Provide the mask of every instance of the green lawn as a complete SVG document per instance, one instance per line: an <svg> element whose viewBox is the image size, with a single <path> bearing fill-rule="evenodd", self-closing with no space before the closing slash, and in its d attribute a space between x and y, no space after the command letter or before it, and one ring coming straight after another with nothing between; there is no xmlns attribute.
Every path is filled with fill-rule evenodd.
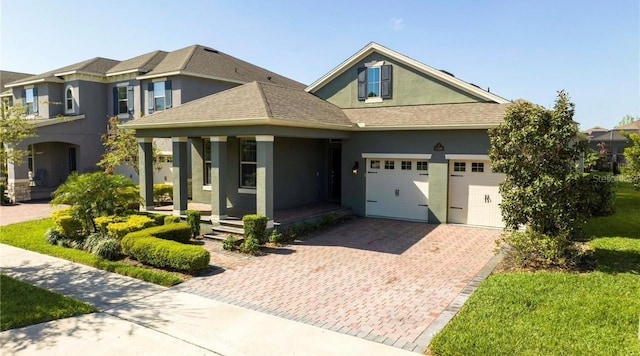
<svg viewBox="0 0 640 356"><path fill-rule="evenodd" d="M593 238L589 243L594 250L598 264L595 272L582 274L562 273L506 273L492 276L481 285L450 324L434 338L429 350L436 355L534 355L549 354L580 355L640 355L640 341L638 337L640 324L640 192L632 190L630 184L621 183L616 196L616 212L613 216L591 219L584 229Z"/></svg>
<svg viewBox="0 0 640 356"><path fill-rule="evenodd" d="M47 229L54 226L50 219L43 219L28 222L9 225L0 228L0 243L6 244L52 256L61 258L76 262L104 270L124 275L165 286L170 286L175 285L183 281L181 277L175 274L130 265L120 261L110 261L98 258L90 253L81 250L52 245L47 243L44 236Z"/></svg>
<svg viewBox="0 0 640 356"><path fill-rule="evenodd" d="M68 297L62 296L57 294L13 279L5 275L0 275L0 331L8 330L53 320L94 312L96 310L90 305Z"/></svg>

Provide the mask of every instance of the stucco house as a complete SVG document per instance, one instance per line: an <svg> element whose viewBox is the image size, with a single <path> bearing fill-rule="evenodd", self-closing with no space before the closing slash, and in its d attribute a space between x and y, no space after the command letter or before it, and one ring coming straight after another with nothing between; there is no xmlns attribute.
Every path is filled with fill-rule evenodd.
<svg viewBox="0 0 640 356"><path fill-rule="evenodd" d="M625 148L630 147L631 143L622 133L640 133L640 121L636 121L625 125L618 126L610 130L605 129L591 134L590 136L589 147L597 152L602 152L602 146L606 147L606 157L602 167L597 167L600 169L605 169L618 171L618 168L626 165L624 154ZM583 133L587 133L585 130Z"/></svg>
<svg viewBox="0 0 640 356"><path fill-rule="evenodd" d="M18 148L30 151L28 159L21 165L9 165L7 178L8 194L15 201L45 198L73 172L90 172L99 169L96 165L104 152L101 137L106 131L109 116L117 116L122 122L150 115L252 81L267 81L288 87L303 88L302 84L208 47L197 44L171 52L155 51L122 61L105 58L94 58L37 75L3 75L2 96L13 103L21 103L28 108L28 116L37 126L37 137L24 140ZM162 154L160 158L166 162L171 158L170 143L157 142ZM156 182L161 183L171 172L169 161L162 170L154 172ZM123 168L118 171L137 181L136 173Z"/></svg>
<svg viewBox="0 0 640 356"><path fill-rule="evenodd" d="M485 226L502 226L498 185L504 179L503 175L492 172L488 156L490 145L487 130L500 124L510 101L458 78L447 72L435 69L376 43L370 43L305 89L269 81L254 81L196 100L175 108L129 121L124 126L135 129L139 142L140 188L147 209L153 209L151 143L154 138L170 138L173 143L174 214L184 214L187 208L187 190L188 170L193 174L193 201L211 205L211 221L224 222L231 208L254 212L268 217L273 225L274 211L330 201L349 207L356 215L402 219L434 223L461 223Z"/></svg>

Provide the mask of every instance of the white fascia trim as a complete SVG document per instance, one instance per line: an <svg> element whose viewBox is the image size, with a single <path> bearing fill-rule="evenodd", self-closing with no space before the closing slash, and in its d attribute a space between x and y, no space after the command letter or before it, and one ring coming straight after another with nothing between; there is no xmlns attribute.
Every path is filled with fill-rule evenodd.
<svg viewBox="0 0 640 356"><path fill-rule="evenodd" d="M136 77L137 80L150 79L161 77L164 77L178 75L182 75L196 77L221 81L239 84L244 84L248 82L244 81L240 81L227 78L206 75L182 70L167 72L155 74L149 74Z"/></svg>
<svg viewBox="0 0 640 356"><path fill-rule="evenodd" d="M313 123L293 122L265 117L263 118L244 118L230 119L218 121L182 121L177 123L173 122L149 124L137 124L133 121L120 126L124 128L139 129L172 128L195 127L217 127L240 126L265 125L319 129L336 130L350 130L353 125L345 124L323 124Z"/></svg>
<svg viewBox="0 0 640 356"><path fill-rule="evenodd" d="M5 88L10 88L27 85L32 84L41 83L46 81L57 82L64 82L64 81L60 79L48 78L50 79L44 78L40 78L42 79L38 79L21 82L12 83L5 85Z"/></svg>
<svg viewBox="0 0 640 356"><path fill-rule="evenodd" d="M483 130L492 128L497 126L500 124L486 124L478 125L480 124L458 125L427 125L421 126L417 125L397 126L367 126L360 122L354 129L356 131L387 131L410 130L448 130L457 129L455 130L464 129L481 129Z"/></svg>
<svg viewBox="0 0 640 356"><path fill-rule="evenodd" d="M450 160L460 160L479 161L489 161L489 155L467 154L445 154L445 159Z"/></svg>
<svg viewBox="0 0 640 356"><path fill-rule="evenodd" d="M11 97L13 94L11 92L8 92L4 93L0 93L0 97Z"/></svg>
<svg viewBox="0 0 640 356"><path fill-rule="evenodd" d="M85 118L85 115L78 115L76 116L65 116L48 119L46 120L48 121L43 121L37 122L35 126L39 128L40 127L50 126L53 125L80 120Z"/></svg>
<svg viewBox="0 0 640 356"><path fill-rule="evenodd" d="M255 138L256 142L273 142L274 140L274 136L272 135L256 135Z"/></svg>
<svg viewBox="0 0 640 356"><path fill-rule="evenodd" d="M427 65L385 47L374 42L372 42L325 75L304 90L312 93L328 82L334 79L355 63L373 52L378 52L399 62L401 62L415 69L461 89L483 98L499 103L508 103L511 102L499 96L476 87L460 79L453 77Z"/></svg>
<svg viewBox="0 0 640 356"><path fill-rule="evenodd" d="M138 137L137 140L138 143L151 143L153 142L153 138L145 137Z"/></svg>
<svg viewBox="0 0 640 356"><path fill-rule="evenodd" d="M120 75L135 73L139 72L140 70L136 68L137 69L133 69L116 72L111 73L107 73L106 76L108 77Z"/></svg>
<svg viewBox="0 0 640 356"><path fill-rule="evenodd" d="M400 153L362 153L362 158L378 158L401 159L424 159L428 160L431 159L432 154L422 154Z"/></svg>

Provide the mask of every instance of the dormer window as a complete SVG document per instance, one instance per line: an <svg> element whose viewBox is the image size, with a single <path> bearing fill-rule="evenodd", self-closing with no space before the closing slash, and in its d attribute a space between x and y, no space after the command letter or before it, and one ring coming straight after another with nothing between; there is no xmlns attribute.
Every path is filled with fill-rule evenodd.
<svg viewBox="0 0 640 356"><path fill-rule="evenodd" d="M71 86L68 86L65 91L65 112L68 113L73 112L74 110L73 90L72 90Z"/></svg>
<svg viewBox="0 0 640 356"><path fill-rule="evenodd" d="M358 100L368 103L382 102L385 99L392 99L392 65L384 65L384 61L374 61L365 64L365 67L358 68Z"/></svg>

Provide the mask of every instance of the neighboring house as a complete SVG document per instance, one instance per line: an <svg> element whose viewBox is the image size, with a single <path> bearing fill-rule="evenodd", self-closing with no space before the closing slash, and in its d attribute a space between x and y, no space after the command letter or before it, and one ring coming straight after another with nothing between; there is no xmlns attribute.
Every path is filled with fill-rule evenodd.
<svg viewBox="0 0 640 356"><path fill-rule="evenodd" d="M589 143L589 147L597 152L601 152L603 146L606 147L606 158L603 169L616 170L617 167L621 167L626 165L624 154L624 149L631 146L631 144L627 138L622 135L623 132L628 133L640 133L640 120L629 124L616 127L613 129L602 132L598 132L592 136Z"/></svg>
<svg viewBox="0 0 640 356"><path fill-rule="evenodd" d="M589 139L591 139L596 136L606 132L608 131L608 129L598 126L596 126L583 131L581 132L586 135Z"/></svg>
<svg viewBox="0 0 640 356"><path fill-rule="evenodd" d="M28 159L22 165L10 165L7 179L9 196L16 201L45 198L74 171L82 173L98 170L96 165L104 152L101 137L106 131L108 117L115 116L125 121L155 114L190 101L252 81L264 81L302 89L302 84L210 48L198 45L194 45L172 52L156 51L123 61L101 58L95 58L38 75L19 78L3 86L11 91L11 99L15 102L21 102L29 108L28 118L33 119L37 126L37 137L25 140L19 148L28 149L30 153ZM170 171L166 164L158 174L159 184ZM165 148L164 161L168 153Z"/></svg>
<svg viewBox="0 0 640 356"><path fill-rule="evenodd" d="M226 219L230 208L266 215L273 224L274 210L287 209L331 200L351 208L356 215L403 219L434 223L460 223L488 226L502 226L498 185L505 177L492 172L488 156L490 142L487 130L501 123L509 101L455 77L449 73L435 69L375 43L371 43L305 89L265 82L251 82L160 113L132 120L123 126L136 129L141 154L139 159L141 194L148 209L153 208L151 144L153 138L171 138L173 145L174 214L184 214L187 208L187 171L192 170L193 201L211 204L211 219L215 222Z"/></svg>

